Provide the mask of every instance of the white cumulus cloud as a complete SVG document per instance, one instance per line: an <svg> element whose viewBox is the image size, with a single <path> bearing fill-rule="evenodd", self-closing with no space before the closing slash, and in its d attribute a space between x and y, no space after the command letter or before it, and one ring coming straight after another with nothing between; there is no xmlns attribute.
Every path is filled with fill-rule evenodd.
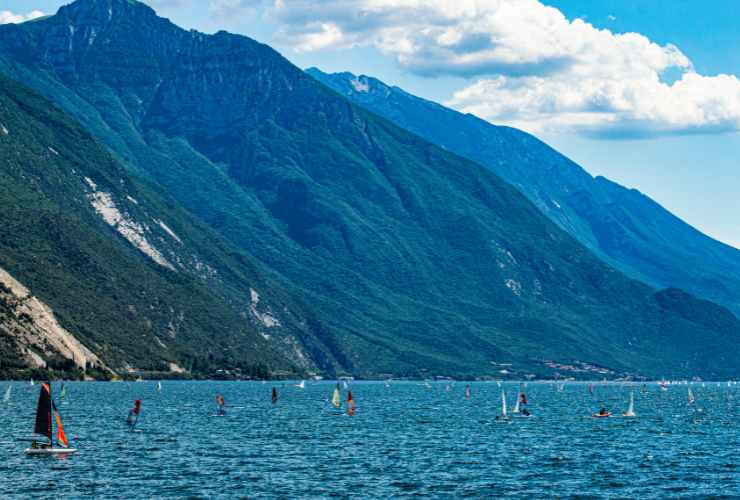
<svg viewBox="0 0 740 500"><path fill-rule="evenodd" d="M696 73L689 58L674 45L658 45L639 33L617 33L597 28L581 19L568 20L559 10L535 0L262 0L269 20L279 26L275 40L300 52L370 46L395 59L403 69L424 76L452 75L466 78L470 84L455 93L447 104L496 123L512 124L531 131L569 130L592 136L615 138L694 133L714 133L740 130L740 81L733 75L703 75ZM235 4L254 6L261 1L233 0Z"/></svg>
<svg viewBox="0 0 740 500"><path fill-rule="evenodd" d="M45 15L42 11L36 10L30 12L26 14L17 14L7 10L2 10L0 13L0 24L15 24L42 17Z"/></svg>

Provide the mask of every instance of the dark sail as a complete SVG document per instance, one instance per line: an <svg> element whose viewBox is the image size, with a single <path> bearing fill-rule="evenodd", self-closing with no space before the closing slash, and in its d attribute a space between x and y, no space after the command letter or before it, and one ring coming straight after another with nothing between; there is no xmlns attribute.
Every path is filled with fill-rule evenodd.
<svg viewBox="0 0 740 500"><path fill-rule="evenodd" d="M46 436L50 441L52 438L52 407L51 390L49 382L41 384L40 393L37 409L34 433Z"/></svg>

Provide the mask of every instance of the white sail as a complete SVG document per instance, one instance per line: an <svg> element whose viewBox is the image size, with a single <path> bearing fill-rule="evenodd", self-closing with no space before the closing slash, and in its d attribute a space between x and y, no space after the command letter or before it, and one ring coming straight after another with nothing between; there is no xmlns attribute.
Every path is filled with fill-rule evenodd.
<svg viewBox="0 0 740 500"><path fill-rule="evenodd" d="M340 408L341 406L341 397L338 383L334 390L331 402L336 408Z"/></svg>
<svg viewBox="0 0 740 500"><path fill-rule="evenodd" d="M302 389L306 388L305 387L305 382L303 379L300 383L295 385L295 387Z"/></svg>
<svg viewBox="0 0 740 500"><path fill-rule="evenodd" d="M30 385L33 386L35 385L34 381L32 378L30 381Z"/></svg>
<svg viewBox="0 0 740 500"><path fill-rule="evenodd" d="M517 397L516 404L515 402L515 407L513 408L512 413L516 414L520 412L520 406L521 392L520 392Z"/></svg>
<svg viewBox="0 0 740 500"><path fill-rule="evenodd" d="M688 404L690 405L694 404L695 400L693 393L690 387L688 389Z"/></svg>
<svg viewBox="0 0 740 500"><path fill-rule="evenodd" d="M161 381L158 381L157 384L156 389L158 392L162 390L162 386Z"/></svg>
<svg viewBox="0 0 740 500"><path fill-rule="evenodd" d="M634 394L632 391L630 394L630 399L629 406L627 410L623 415L626 417L635 417L636 415L634 411Z"/></svg>
<svg viewBox="0 0 740 500"><path fill-rule="evenodd" d="M502 417L506 418L507 416L507 406L505 392L502 390L501 394L502 398Z"/></svg>
<svg viewBox="0 0 740 500"><path fill-rule="evenodd" d="M8 387L4 395L3 401L6 403L8 403L9 402L11 398L11 394L12 386L8 386Z"/></svg>

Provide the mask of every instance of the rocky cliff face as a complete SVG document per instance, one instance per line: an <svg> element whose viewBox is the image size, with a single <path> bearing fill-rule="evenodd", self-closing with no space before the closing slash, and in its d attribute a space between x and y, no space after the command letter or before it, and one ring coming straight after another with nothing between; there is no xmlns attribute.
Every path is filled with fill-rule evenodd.
<svg viewBox="0 0 740 500"><path fill-rule="evenodd" d="M263 349L297 366L315 367L327 373L422 375L430 373L454 375L551 375L556 368L572 362L608 368L613 373L717 375L732 372L738 335L701 319L715 310L699 307L690 314L678 313L675 301L659 301L653 289L627 278L602 262L545 217L525 197L490 171L441 149L346 101L295 67L270 48L244 37L221 33L211 36L181 30L137 2L122 0L79 0L44 21L0 28L0 68L58 103L111 148L129 171L164 189L198 227L214 236L229 267L218 275L238 277L209 285L209 290L223 296L233 308L246 299L245 316L256 321L258 336L217 327L211 321L226 311L207 316L213 342L244 348L233 355L242 360ZM84 199L97 218L163 275L189 276L167 249L181 244L155 220L160 220L187 246L185 226L159 214L142 214L130 223L124 218L127 192L113 197L115 183L103 183L89 174ZM183 310L171 296L172 319L201 311L196 303ZM727 350L721 360L716 350L696 354L697 341ZM137 320L145 309L137 307L130 317ZM243 276L259 276L256 286ZM150 239L147 227L162 237Z"/></svg>

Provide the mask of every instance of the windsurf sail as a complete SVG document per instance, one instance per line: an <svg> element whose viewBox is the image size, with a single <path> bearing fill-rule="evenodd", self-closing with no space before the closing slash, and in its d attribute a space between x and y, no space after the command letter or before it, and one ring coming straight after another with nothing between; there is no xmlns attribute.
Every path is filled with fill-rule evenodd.
<svg viewBox="0 0 740 500"><path fill-rule="evenodd" d="M30 385L33 386L35 385L35 383L33 379L30 380Z"/></svg>
<svg viewBox="0 0 740 500"><path fill-rule="evenodd" d="M132 431L138 422L138 420L141 410L141 400L136 399L134 403L134 407L130 410L127 419L127 423Z"/></svg>
<svg viewBox="0 0 740 500"><path fill-rule="evenodd" d="M65 399L66 395L66 387L63 382L62 384L60 394L60 400L62 401Z"/></svg>
<svg viewBox="0 0 740 500"><path fill-rule="evenodd" d="M306 388L305 387L305 382L303 379L300 383L295 385L295 387L302 389Z"/></svg>
<svg viewBox="0 0 740 500"><path fill-rule="evenodd" d="M158 381L157 384L156 389L159 393L162 389L162 386L161 381Z"/></svg>
<svg viewBox="0 0 740 500"><path fill-rule="evenodd" d="M695 399L692 391L690 387L688 389L688 404L691 405L695 403Z"/></svg>
<svg viewBox="0 0 740 500"><path fill-rule="evenodd" d="M592 396L594 393L594 388L593 384L589 384L588 388L589 390L589 392Z"/></svg>
<svg viewBox="0 0 740 500"><path fill-rule="evenodd" d="M341 401L340 388L339 383L337 383L334 390L331 401L333 405L337 408L341 408Z"/></svg>
<svg viewBox="0 0 740 500"><path fill-rule="evenodd" d="M273 387L272 390L272 404L276 404L278 401L278 392L276 387Z"/></svg>
<svg viewBox="0 0 740 500"><path fill-rule="evenodd" d="M514 409L513 407L512 413L516 414L520 412L520 402L521 400L518 396L515 405Z"/></svg>
<svg viewBox="0 0 740 500"><path fill-rule="evenodd" d="M349 416L354 416L356 411L356 403L354 399L353 398L351 390L348 392L346 404L348 409L347 412Z"/></svg>
<svg viewBox="0 0 740 500"><path fill-rule="evenodd" d="M465 398L469 400L470 398L471 400L471 386L467 384L465 394Z"/></svg>
<svg viewBox="0 0 740 500"><path fill-rule="evenodd" d="M343 385L344 389L347 389L348 388L348 384L347 384L346 380L343 380Z"/></svg>
<svg viewBox="0 0 740 500"><path fill-rule="evenodd" d="M9 402L11 398L11 394L12 386L9 385L4 395L3 401L6 403L8 403Z"/></svg>
<svg viewBox="0 0 740 500"><path fill-rule="evenodd" d="M507 406L505 393L502 389L501 395L502 401L502 412L501 416L504 418L508 417L507 416Z"/></svg>

